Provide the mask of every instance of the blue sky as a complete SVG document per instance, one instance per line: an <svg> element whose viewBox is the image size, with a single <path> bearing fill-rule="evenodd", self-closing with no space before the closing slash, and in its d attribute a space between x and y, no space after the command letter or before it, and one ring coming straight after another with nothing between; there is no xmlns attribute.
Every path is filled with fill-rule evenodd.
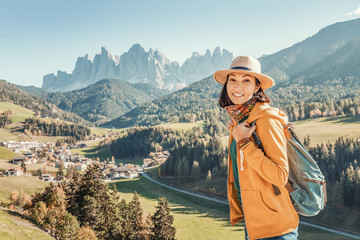
<svg viewBox="0 0 360 240"><path fill-rule="evenodd" d="M127 51L135 43L141 44L147 52L150 48L161 50L171 61L177 61L181 64L196 51L203 55L208 48L213 51L216 46L227 49L237 55L250 55L258 57L264 54L271 54L295 44L316 33L322 28L331 24L360 17L360 0L224 0L220 1L202 0L183 0L179 1L169 0L106 0L100 1L86 0L0 0L0 78L12 83L41 87L43 75L61 70L72 73L77 57L87 54L92 58L104 45L112 54L120 55Z"/></svg>

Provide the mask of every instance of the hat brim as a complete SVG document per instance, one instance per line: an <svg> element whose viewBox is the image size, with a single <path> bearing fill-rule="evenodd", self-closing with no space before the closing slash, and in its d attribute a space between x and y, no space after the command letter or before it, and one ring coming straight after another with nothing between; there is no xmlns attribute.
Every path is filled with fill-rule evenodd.
<svg viewBox="0 0 360 240"><path fill-rule="evenodd" d="M260 81L260 85L263 90L268 89L273 86L274 86L274 80L270 77L266 75L255 72L250 71L246 70L236 69L230 69L226 70L220 70L214 73L213 76L216 81L221 84L224 85L227 79L228 74L236 72L239 73L246 73L255 77Z"/></svg>

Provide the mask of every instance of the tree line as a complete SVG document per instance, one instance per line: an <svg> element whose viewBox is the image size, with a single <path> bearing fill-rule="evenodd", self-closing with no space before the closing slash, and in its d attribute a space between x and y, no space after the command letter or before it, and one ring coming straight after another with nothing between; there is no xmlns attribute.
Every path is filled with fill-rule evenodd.
<svg viewBox="0 0 360 240"><path fill-rule="evenodd" d="M296 121L306 119L322 117L331 117L343 115L350 117L360 116L360 98L359 97L355 98L351 98L336 100L331 100L324 102L310 102L295 104L288 105L282 108L286 112L288 117L290 121Z"/></svg>
<svg viewBox="0 0 360 240"><path fill-rule="evenodd" d="M118 191L114 183L111 191L101 179L103 175L99 165L95 165L88 168L83 175L75 174L71 181L56 186L52 183L46 187L44 191L36 193L31 201L27 195L23 193L13 192L11 196L11 208L16 208L25 209L25 212L37 225L46 230L53 236L58 239L101 239L110 240L114 239L153 240L157 239L164 240L170 240L175 239L176 228L173 225L173 220L167 200L164 198L160 198L157 205L154 214L144 214L136 191L128 204L124 199L120 199Z"/></svg>
<svg viewBox="0 0 360 240"><path fill-rule="evenodd" d="M349 207L354 207L360 210L360 166L359 162L360 156L360 139L356 140L347 138L339 137L335 143L318 144L317 146L309 148L309 152L315 159L323 173L327 182L328 200L331 205L338 207L346 206ZM310 142L310 138L308 136L303 143L308 146Z"/></svg>
<svg viewBox="0 0 360 240"><path fill-rule="evenodd" d="M29 132L34 135L45 136L66 136L73 137L77 140L84 140L86 136L90 135L92 133L91 132L90 128L85 126L76 124L58 123L51 122L51 123L35 118L26 118L25 121L24 128L24 132L28 131Z"/></svg>
<svg viewBox="0 0 360 240"><path fill-rule="evenodd" d="M196 181L202 178L208 178L220 176L226 176L227 172L227 157L226 152L223 148L223 145L221 139L216 137L211 137L206 134L201 134L194 132L190 132L187 140L176 146L170 151L170 155L166 162L160 166L160 176L172 176L176 177L179 183L184 183L190 181Z"/></svg>
<svg viewBox="0 0 360 240"><path fill-rule="evenodd" d="M195 181L208 176L216 177L219 176L225 177L227 168L226 150L223 149L223 145L221 139L217 134L223 135L224 126L221 122L215 121L216 118L210 114L208 118L214 121L203 127L196 127L187 131L168 129L161 127L134 127L125 135L112 142L111 147L111 151L113 155L121 158L132 157L145 157L151 152L155 152L161 149L165 149L170 151L170 155L166 162L160 167L160 176L173 176L177 178L180 183L191 181ZM207 132L211 132L210 136Z"/></svg>

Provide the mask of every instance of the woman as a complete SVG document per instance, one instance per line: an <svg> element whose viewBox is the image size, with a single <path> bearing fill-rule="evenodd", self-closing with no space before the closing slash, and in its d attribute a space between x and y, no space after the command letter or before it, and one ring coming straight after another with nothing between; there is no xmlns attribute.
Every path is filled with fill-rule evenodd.
<svg viewBox="0 0 360 240"><path fill-rule="evenodd" d="M262 91L273 86L274 82L270 77L261 73L260 62L254 57L240 56L234 59L228 70L221 70L214 73L214 79L223 85L219 100L219 105L227 110L232 119L229 125L230 134L229 139L229 171L227 187L230 210L230 219L232 226L245 218L245 239L277 239L288 240L297 239L297 229L299 222L299 217L291 202L289 194L285 186L288 180L289 169L286 150L286 142L282 126L288 122L285 114L277 109L269 106L270 98ZM251 136L254 130L262 141L264 151L256 147ZM256 125L250 126L256 119Z"/></svg>

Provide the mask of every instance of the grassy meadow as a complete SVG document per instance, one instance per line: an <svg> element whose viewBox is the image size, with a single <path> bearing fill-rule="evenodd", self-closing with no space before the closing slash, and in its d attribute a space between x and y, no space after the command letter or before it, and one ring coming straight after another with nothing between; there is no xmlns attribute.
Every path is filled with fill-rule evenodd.
<svg viewBox="0 0 360 240"><path fill-rule="evenodd" d="M167 123L159 125L156 125L166 128L170 128L174 130L181 130L186 131L190 130L195 127L204 127L204 125L203 121L197 121L199 122L189 123L182 123L184 122L178 123Z"/></svg>
<svg viewBox="0 0 360 240"><path fill-rule="evenodd" d="M10 114L10 118L12 119L14 123L24 122L26 118L30 118L35 116L35 113L32 111L15 104L7 102L0 102L0 112L4 112L8 110L10 110L13 112Z"/></svg>
<svg viewBox="0 0 360 240"><path fill-rule="evenodd" d="M45 182L39 179L39 177L33 176L17 176L13 177L0 177L0 202L9 203L10 203L10 199L9 197L12 191L16 190L16 191L20 192L21 190L30 195L45 188L45 187L48 183Z"/></svg>
<svg viewBox="0 0 360 240"><path fill-rule="evenodd" d="M55 239L42 230L38 228L32 223L22 216L16 213L0 207L0 235L2 240L20 240L18 239L25 240L52 240Z"/></svg>
<svg viewBox="0 0 360 240"><path fill-rule="evenodd" d="M312 119L304 120L295 122L295 130L302 141L308 134L310 137L310 145L315 146L318 144L329 142L333 143L339 137L351 138L358 139L360 138L360 117L355 117L351 118L351 117L340 116L338 117L327 117Z"/></svg>
<svg viewBox="0 0 360 240"><path fill-rule="evenodd" d="M210 201L200 199L196 197L186 195L162 187L142 177L141 178L129 181L124 181L116 182L117 189L120 193L120 197L126 199L127 202L130 201L133 195L134 191L136 191L140 197L140 201L145 213L153 214L158 198L163 196L168 200L174 217L174 224L177 230L176 238L180 240L185 239L240 239L244 238L244 228L242 224L237 225L232 227L227 220L228 220L228 208L226 205L214 203Z"/></svg>

